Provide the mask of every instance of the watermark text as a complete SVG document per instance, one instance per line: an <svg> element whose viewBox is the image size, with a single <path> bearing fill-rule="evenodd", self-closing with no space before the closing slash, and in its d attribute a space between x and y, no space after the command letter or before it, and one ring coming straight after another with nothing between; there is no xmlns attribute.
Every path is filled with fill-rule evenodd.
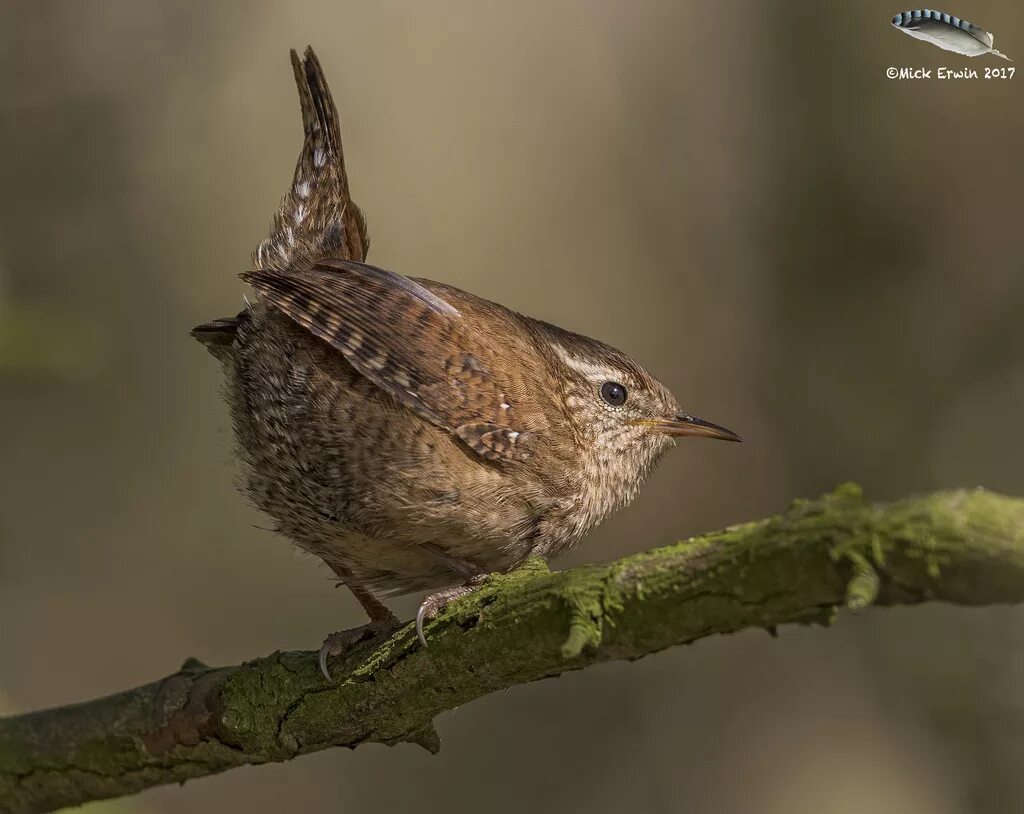
<svg viewBox="0 0 1024 814"><path fill-rule="evenodd" d="M886 70L886 77L891 80L929 80L934 79L942 81L956 80L1003 79L1012 79L1016 71L1015 66L974 68L960 67L956 68L944 66L934 68L889 66Z"/></svg>

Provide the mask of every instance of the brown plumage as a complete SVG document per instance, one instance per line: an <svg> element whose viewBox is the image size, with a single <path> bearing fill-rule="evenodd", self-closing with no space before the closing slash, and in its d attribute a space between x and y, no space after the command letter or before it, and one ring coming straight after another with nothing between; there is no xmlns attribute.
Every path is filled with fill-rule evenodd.
<svg viewBox="0 0 1024 814"><path fill-rule="evenodd" d="M739 440L732 432L682 413L670 392L630 357L604 344L536 320L445 284L398 275L363 263L368 244L365 220L350 198L335 107L316 56L308 49L303 60L292 54L306 136L292 186L274 219L271 236L254 252L253 270L242 275L259 296L238 315L203 324L192 332L223 364L229 405L247 493L254 504L276 520L279 532L323 559L360 599L372 619L368 628L327 637L321 659L363 635L398 623L376 596L448 588L423 602L418 627L449 599L471 589L486 572L511 570L531 555L551 557L566 550L613 511L629 502L658 458L679 435L694 435Z"/></svg>

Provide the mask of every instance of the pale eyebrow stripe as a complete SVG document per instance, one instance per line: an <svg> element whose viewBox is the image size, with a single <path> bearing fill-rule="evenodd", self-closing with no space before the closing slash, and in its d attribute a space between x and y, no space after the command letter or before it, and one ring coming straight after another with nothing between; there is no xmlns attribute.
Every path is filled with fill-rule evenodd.
<svg viewBox="0 0 1024 814"><path fill-rule="evenodd" d="M592 363L569 352L565 347L558 343L552 343L551 347L565 364L589 380L596 381L603 381L620 377L622 374L610 368Z"/></svg>

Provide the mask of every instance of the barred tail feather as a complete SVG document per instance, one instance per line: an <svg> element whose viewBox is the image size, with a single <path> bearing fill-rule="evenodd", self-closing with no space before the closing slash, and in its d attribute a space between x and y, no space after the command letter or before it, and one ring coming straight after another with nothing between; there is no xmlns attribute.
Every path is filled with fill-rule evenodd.
<svg viewBox="0 0 1024 814"><path fill-rule="evenodd" d="M297 163L292 186L285 196L273 222L271 236L261 243L253 255L254 270L271 271L307 267L317 260L327 258L362 261L366 258L369 242L365 220L359 209L350 197L337 111L319 60L311 48L307 48L302 59L293 49L291 59L300 101L304 133L304 142Z"/></svg>

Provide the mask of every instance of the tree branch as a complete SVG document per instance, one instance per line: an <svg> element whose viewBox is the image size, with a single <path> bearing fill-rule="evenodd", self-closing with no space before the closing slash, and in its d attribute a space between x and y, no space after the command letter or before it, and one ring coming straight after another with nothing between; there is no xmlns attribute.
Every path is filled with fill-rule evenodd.
<svg viewBox="0 0 1024 814"><path fill-rule="evenodd" d="M1024 601L1024 501L977 490L938 493L889 504L864 503L855 486L845 486L816 501L796 501L786 513L613 562L551 574L539 560L510 575L493 575L478 593L452 604L428 629L429 650L418 645L410 624L380 645L368 643L332 665L333 685L320 676L314 652L283 652L237 666L212 669L192 659L168 678L102 699L0 720L0 810L21 812L45 811L211 774L242 765L284 760L329 747L410 741L434 751L440 746L431 720L440 713L497 690L615 659L633 659L706 636L791 623L830 624L838 608L917 603L931 599L972 606Z"/></svg>

